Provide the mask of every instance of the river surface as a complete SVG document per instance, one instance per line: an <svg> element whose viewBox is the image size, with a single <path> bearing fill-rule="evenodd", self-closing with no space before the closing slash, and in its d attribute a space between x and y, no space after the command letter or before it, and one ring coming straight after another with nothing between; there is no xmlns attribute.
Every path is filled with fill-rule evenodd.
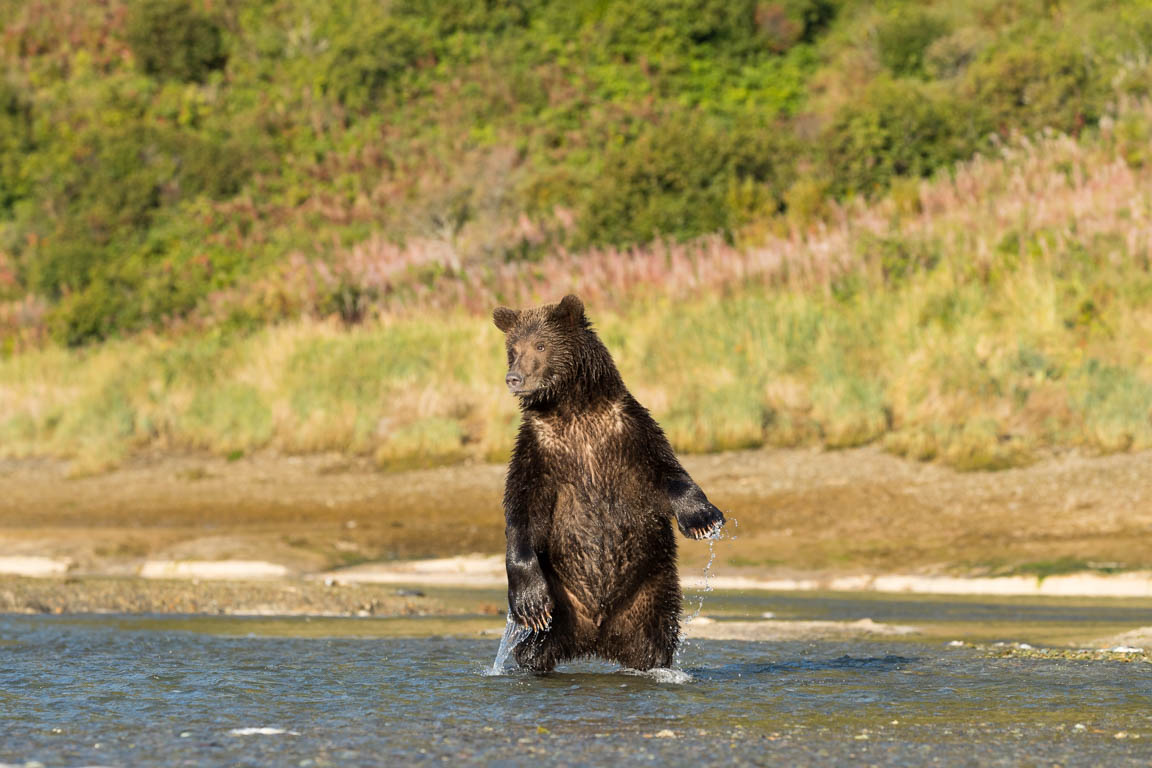
<svg viewBox="0 0 1152 768"><path fill-rule="evenodd" d="M938 631L914 639L789 642L691 641L682 651L676 673L629 674L597 661L569 664L553 675L488 674L500 634L477 638L477 626L500 628L491 618L429 619L313 619L93 616L52 617L0 615L0 764L59 766L225 765L284 766L446 764L687 765L1152 765L1152 663L1111 660L1001 658L981 648L950 646ZM862 601L854 597L730 596L715 598L717 611L755 615L770 604L774 612L809 618L861 618L916 623L916 610L946 615L960 627L976 625L1008 635L1011 621L1054 627L1082 623L1086 614L1107 625L1149 624L1147 606L1114 603L1093 609L1080 605L958 602Z"/></svg>

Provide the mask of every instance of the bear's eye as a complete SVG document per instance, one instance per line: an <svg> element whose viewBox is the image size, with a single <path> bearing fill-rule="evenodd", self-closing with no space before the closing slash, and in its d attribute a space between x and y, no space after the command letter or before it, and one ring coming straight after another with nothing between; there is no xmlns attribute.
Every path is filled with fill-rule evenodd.
<svg viewBox="0 0 1152 768"><path fill-rule="evenodd" d="M536 350L542 352L545 350L545 345L539 342L536 346Z"/></svg>

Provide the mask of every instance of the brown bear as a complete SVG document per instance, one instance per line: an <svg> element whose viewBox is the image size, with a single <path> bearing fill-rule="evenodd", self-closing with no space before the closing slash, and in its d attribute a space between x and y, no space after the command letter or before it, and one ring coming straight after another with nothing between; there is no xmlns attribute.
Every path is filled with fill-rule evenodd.
<svg viewBox="0 0 1152 768"><path fill-rule="evenodd" d="M681 466L660 426L627 390L611 356L590 325L579 297L568 295L558 304L522 310L499 307L492 313L496 326L506 334L508 366L506 385L520 401L522 420L506 480L504 499L510 614L518 624L535 631L515 649L519 665L538 672L551 671L559 661L595 655L638 670L670 666L678 643L681 602L672 517L686 536L699 540L718 533L725 518Z"/></svg>

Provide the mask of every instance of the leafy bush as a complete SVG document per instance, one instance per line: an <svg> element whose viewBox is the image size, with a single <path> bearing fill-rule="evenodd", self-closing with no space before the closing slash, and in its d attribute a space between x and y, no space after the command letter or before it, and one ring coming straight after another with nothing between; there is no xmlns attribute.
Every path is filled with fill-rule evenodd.
<svg viewBox="0 0 1152 768"><path fill-rule="evenodd" d="M327 73L328 86L339 102L352 109L361 109L378 102L392 85L419 62L432 57L431 44L427 26L406 18L387 17L376 23L361 29L355 29L335 49L331 57Z"/></svg>
<svg viewBox="0 0 1152 768"><path fill-rule="evenodd" d="M88 134L86 149L58 171L42 191L50 208L63 213L53 221L49 218L42 244L25 249L24 262L30 285L38 292L55 298L84 288L96 271L122 261L152 223L158 209L196 196L225 197L235 194L247 177L250 168L245 152L228 144L218 145L184 132L134 125L123 129Z"/></svg>
<svg viewBox="0 0 1152 768"><path fill-rule="evenodd" d="M755 5L754 18L758 36L768 49L775 52L784 52L799 42L812 43L819 33L825 29L835 15L836 7L833 3L826 0L791 0L783 2L760 2Z"/></svg>
<svg viewBox="0 0 1152 768"><path fill-rule="evenodd" d="M1014 127L1030 133L1046 127L1065 132L1075 132L1098 120L1108 95L1108 85L1101 72L1091 61L1078 40L1064 37L1043 37L992 47L968 68L961 92L971 104L982 131L1005 133Z"/></svg>
<svg viewBox="0 0 1152 768"><path fill-rule="evenodd" d="M935 79L945 79L955 77L963 73L990 41L990 35L985 31L978 28L966 27L937 39L928 46L923 55L923 68L926 74Z"/></svg>
<svg viewBox="0 0 1152 768"><path fill-rule="evenodd" d="M909 80L895 81L881 77L859 99L843 106L818 138L819 152L839 194L870 194L887 187L895 177L925 177L962 156L970 140L964 135L964 121L955 114L956 107L935 89Z"/></svg>
<svg viewBox="0 0 1152 768"><path fill-rule="evenodd" d="M949 31L948 23L933 13L914 6L894 9L879 24L876 33L876 43L880 61L893 73L900 76L915 76L923 74L925 54L930 45Z"/></svg>
<svg viewBox="0 0 1152 768"><path fill-rule="evenodd" d="M211 71L223 69L228 59L221 25L217 19L195 8L189 0L140 0L132 7L126 35L127 41L139 65L144 72L158 77L190 82L202 82Z"/></svg>
<svg viewBox="0 0 1152 768"><path fill-rule="evenodd" d="M601 181L593 190L581 221L586 242L636 243L662 236L685 238L716 231L730 232L739 225L748 208L777 209L790 182L792 155L788 150L788 140L768 125L748 125L726 130L689 113L668 115L633 142L619 147L606 156ZM753 201L739 190L750 183L753 187Z"/></svg>
<svg viewBox="0 0 1152 768"><path fill-rule="evenodd" d="M0 3L7 41L0 51L10 83L0 85L0 268L5 294L46 308L58 338L74 342L170 321L192 311L206 326L242 316L252 325L292 315L315 303L282 300L295 256L323 263L357 242L437 239L453 254L443 265L417 264L395 282L428 287L466 271L468 277L565 248L722 233L748 238L823 223L838 210L835 199L893 188L896 214L919 212L918 179L988 145L988 133L1090 127L1111 99L1142 98L1152 91L1152 70L1146 58L1152 15L1141 3L964 0L950 5L894 0L876 5L832 0L375 0L224 3L206 0L128 0L111 4L61 0L55 3ZM406 287L365 297L339 290L325 308L354 322L362 304L403 303ZM1123 121L1114 134L1132 166L1148 165L1144 127Z"/></svg>
<svg viewBox="0 0 1152 768"><path fill-rule="evenodd" d="M753 42L756 32L756 0L639 0L633 2L612 2L603 4L596 26L603 38L610 47L621 52L631 52L645 49L683 49L689 46L707 44L715 45L726 44L744 47Z"/></svg>
<svg viewBox="0 0 1152 768"><path fill-rule="evenodd" d="M832 23L838 12L841 0L788 0L785 5L790 15L798 19L802 24L803 30L801 38L803 42L810 43L814 42L819 34L825 31Z"/></svg>
<svg viewBox="0 0 1152 768"><path fill-rule="evenodd" d="M6 80L0 80L0 212L9 211L14 203L23 198L29 193L29 184L27 176L22 167L22 159L31 148L32 140L32 106L21 91Z"/></svg>
<svg viewBox="0 0 1152 768"><path fill-rule="evenodd" d="M453 34L459 32L481 32L498 33L511 28L528 26L534 8L542 3L536 0L400 0L392 5L392 12L399 16L432 23L440 34Z"/></svg>

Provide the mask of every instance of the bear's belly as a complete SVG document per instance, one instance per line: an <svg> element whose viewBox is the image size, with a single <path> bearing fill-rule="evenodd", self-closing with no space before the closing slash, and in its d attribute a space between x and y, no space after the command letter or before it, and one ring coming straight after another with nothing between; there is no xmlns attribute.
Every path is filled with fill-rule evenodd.
<svg viewBox="0 0 1152 768"><path fill-rule="evenodd" d="M570 597L579 604L576 608L598 624L618 602L631 595L656 568L675 568L675 543L669 519L656 506L652 498L608 494L598 497L581 496L572 486L561 486L553 516L548 558L551 569Z"/></svg>

